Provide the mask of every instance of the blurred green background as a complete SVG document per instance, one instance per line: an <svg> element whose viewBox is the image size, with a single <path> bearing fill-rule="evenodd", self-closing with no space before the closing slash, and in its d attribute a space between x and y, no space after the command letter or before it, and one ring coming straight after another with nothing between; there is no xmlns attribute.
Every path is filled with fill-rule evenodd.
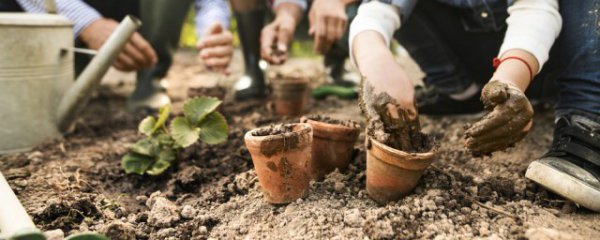
<svg viewBox="0 0 600 240"><path fill-rule="evenodd" d="M196 35L194 19L195 13L194 8L190 8L187 18L182 30L182 34L180 40L180 46L183 48L194 49L197 41L197 35ZM297 40L292 43L290 52L292 57L306 57L310 58L319 56L313 53L313 42L308 39L300 39L302 40ZM230 30L234 35L234 44L237 48L239 45L239 39L237 35L237 24L236 19L232 17L230 21Z"/></svg>

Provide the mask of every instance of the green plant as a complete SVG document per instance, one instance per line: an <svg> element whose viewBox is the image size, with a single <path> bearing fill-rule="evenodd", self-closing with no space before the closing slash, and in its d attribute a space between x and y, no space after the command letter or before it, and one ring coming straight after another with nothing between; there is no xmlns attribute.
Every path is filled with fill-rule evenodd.
<svg viewBox="0 0 600 240"><path fill-rule="evenodd" d="M134 173L142 175L145 173L149 175L159 175L165 171L177 157L179 150L188 147L198 141L202 141L208 144L216 144L224 142L227 138L228 126L224 117L216 110L222 102L216 98L204 97L187 100L184 104L183 111L183 116L177 117L171 121L169 128L167 128L167 121L171 110L171 106L166 106L160 109L157 118L151 116L147 117L141 121L138 128L139 132L147 136L129 147L129 152L122 159L122 166L126 173Z"/></svg>

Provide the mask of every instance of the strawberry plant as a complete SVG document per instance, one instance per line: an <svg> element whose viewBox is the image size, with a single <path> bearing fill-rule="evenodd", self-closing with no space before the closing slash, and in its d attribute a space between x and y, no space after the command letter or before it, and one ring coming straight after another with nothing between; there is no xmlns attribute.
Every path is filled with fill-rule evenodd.
<svg viewBox="0 0 600 240"><path fill-rule="evenodd" d="M205 97L187 100L184 104L183 111L183 116L177 117L171 121L169 127L167 127L167 121L171 110L170 106L166 106L160 109L157 118L151 116L147 117L140 122L138 129L145 137L129 147L129 152L122 159L122 166L126 173L134 173L142 175L145 173L149 175L159 175L169 168L172 162L176 160L179 151L184 148L188 147L198 141L204 142L208 144L216 144L224 142L227 138L228 126L224 117L216 110L221 103L221 101L215 98Z"/></svg>

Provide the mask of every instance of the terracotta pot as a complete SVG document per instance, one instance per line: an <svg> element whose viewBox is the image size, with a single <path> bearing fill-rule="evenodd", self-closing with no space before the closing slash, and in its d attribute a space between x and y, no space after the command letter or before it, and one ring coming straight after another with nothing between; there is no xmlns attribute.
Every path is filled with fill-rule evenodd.
<svg viewBox="0 0 600 240"><path fill-rule="evenodd" d="M344 171L348 166L353 156L354 145L358 138L360 129L357 125L353 127L319 121L306 117L302 117L301 122L310 124L313 129L312 158L311 165L313 177L318 180L323 179L323 177L337 168Z"/></svg>
<svg viewBox="0 0 600 240"><path fill-rule="evenodd" d="M252 157L252 159L265 199L269 202L275 204L283 204L292 202L301 197L305 196L309 187L309 183L311 179L310 170L312 135L312 129L309 124L299 123L297 124L289 124L294 127L291 132L279 134L263 136L256 136L257 129L248 132L245 136L245 143Z"/></svg>
<svg viewBox="0 0 600 240"><path fill-rule="evenodd" d="M392 148L375 140L368 137L366 141L367 154L366 187L368 193L372 199L381 204L385 204L391 201L396 201L411 193L416 186L424 171L433 162L435 154L433 150L426 153L409 153Z"/></svg>
<svg viewBox="0 0 600 240"><path fill-rule="evenodd" d="M272 81L275 110L276 114L280 116L288 116L293 117L301 115L303 113L306 102L308 90L308 81L303 78L284 78L280 79L276 79Z"/></svg>

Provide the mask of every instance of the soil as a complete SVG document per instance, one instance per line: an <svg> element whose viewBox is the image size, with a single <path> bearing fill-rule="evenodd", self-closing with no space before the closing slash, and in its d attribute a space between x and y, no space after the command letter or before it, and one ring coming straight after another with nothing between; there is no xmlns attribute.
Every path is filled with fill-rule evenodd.
<svg viewBox="0 0 600 240"><path fill-rule="evenodd" d="M473 158L461 145L464 122L475 122L475 117L454 117L432 118L421 115L422 131L437 138L439 143L439 158L425 173L415 192L400 201L381 207L368 197L365 190L365 164L364 133L356 145L358 153L346 171L330 173L322 182L312 182L307 196L288 205L274 206L265 202L248 152L243 141L244 133L259 126L285 122L298 122L296 118L277 118L272 111L270 102L250 101L235 104L226 100L222 110L230 125L229 141L223 144L212 146L199 143L184 151L181 160L159 177L128 175L120 168L120 159L127 151L127 146L142 137L137 131L137 123L145 116L129 114L124 110L125 100L116 88L133 86L129 75L113 75L114 79L104 84L101 93L92 100L78 122L76 130L63 139L24 153L2 156L0 168L39 228L46 230L61 229L67 235L83 231L99 231L114 239L239 239L243 238L256 239L476 239L596 239L600 234L600 216L582 208L541 188L523 177L528 164L546 151L552 139L553 115L551 111L537 111L531 133L513 148L484 158ZM168 78L176 112L180 111L181 101L186 98L186 85L197 80L208 81L217 76L202 69L193 54L184 52L176 56L174 66ZM330 98L320 101L314 101L308 106L312 114L319 114L341 119L353 119L366 126L356 101L345 101ZM290 64L304 67L306 74L315 74L313 85L324 82L322 63L314 60L292 60ZM241 59L236 55L235 74L224 81L230 82L240 75Z"/></svg>
<svg viewBox="0 0 600 240"><path fill-rule="evenodd" d="M360 126L356 121L350 120L341 120L332 118L328 116L326 116L315 114L317 115L310 115L306 116L306 119L308 119L320 122L343 126L353 128L360 128ZM308 122L305 119L304 122Z"/></svg>
<svg viewBox="0 0 600 240"><path fill-rule="evenodd" d="M252 132L253 137L254 136L263 136L276 135L288 133L292 132L293 130L294 125L290 124L275 124L277 125L272 125L264 127L259 128Z"/></svg>
<svg viewBox="0 0 600 240"><path fill-rule="evenodd" d="M422 153L432 151L433 147L433 142L430 137L421 132L421 126L418 114L414 110L402 109L395 99L390 96L385 92L375 93L375 90L368 81L363 80L361 88L360 105L367 119L367 134L374 139L392 148L411 153ZM397 109L393 114L391 108Z"/></svg>

